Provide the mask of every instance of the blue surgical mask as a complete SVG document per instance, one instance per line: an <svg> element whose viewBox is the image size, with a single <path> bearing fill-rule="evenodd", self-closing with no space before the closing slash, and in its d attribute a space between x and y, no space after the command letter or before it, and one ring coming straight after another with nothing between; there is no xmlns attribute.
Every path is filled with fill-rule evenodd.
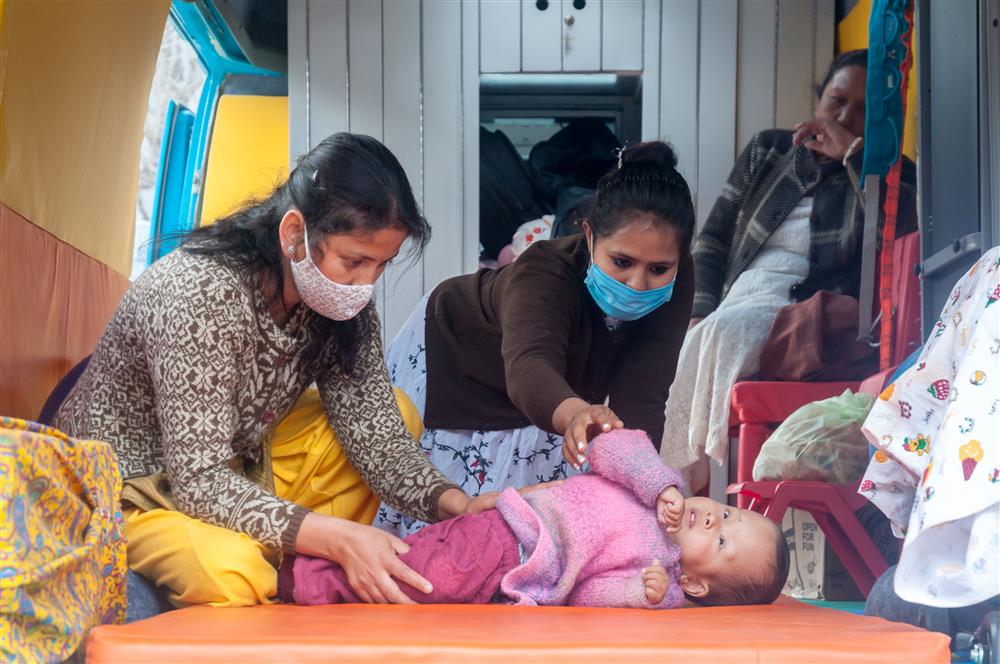
<svg viewBox="0 0 1000 664"><path fill-rule="evenodd" d="M609 276L592 261L585 279L585 283L591 296L602 311L608 316L627 321L633 321L649 314L671 299L676 278L668 284L659 288L643 291L636 290Z"/></svg>

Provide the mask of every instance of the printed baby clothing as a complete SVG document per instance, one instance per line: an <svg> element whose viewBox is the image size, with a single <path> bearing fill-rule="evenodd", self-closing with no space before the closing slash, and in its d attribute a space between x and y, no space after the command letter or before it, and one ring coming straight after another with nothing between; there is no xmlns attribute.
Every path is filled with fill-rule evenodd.
<svg viewBox="0 0 1000 664"><path fill-rule="evenodd" d="M904 547L895 576L895 591L903 600L938 607L968 606L1000 594L1000 442L1000 247L987 252L956 285L915 365L882 393L865 421L864 434L878 448L858 490L888 515L897 534L905 533Z"/></svg>

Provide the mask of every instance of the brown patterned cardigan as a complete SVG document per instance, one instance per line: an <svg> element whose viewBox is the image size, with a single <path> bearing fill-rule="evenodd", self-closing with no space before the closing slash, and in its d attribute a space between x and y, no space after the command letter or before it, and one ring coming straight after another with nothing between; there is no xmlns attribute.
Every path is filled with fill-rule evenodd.
<svg viewBox="0 0 1000 664"><path fill-rule="evenodd" d="M247 478L244 469L270 456L263 449L272 426L282 418L308 386L316 382L328 417L348 458L374 492L398 510L423 520L436 521L438 498L453 485L430 464L404 428L384 364L377 314L371 305L361 315L370 317L370 336L361 344L354 376L345 375L332 358L332 340L310 361L304 352L312 340L311 310L301 304L283 329L270 316L257 276L180 249L153 264L128 290L108 325L88 367L58 413L55 424L70 435L107 441L114 447L124 479L164 473L175 507L192 517L248 535L269 546L291 551L307 509L282 499Z"/></svg>

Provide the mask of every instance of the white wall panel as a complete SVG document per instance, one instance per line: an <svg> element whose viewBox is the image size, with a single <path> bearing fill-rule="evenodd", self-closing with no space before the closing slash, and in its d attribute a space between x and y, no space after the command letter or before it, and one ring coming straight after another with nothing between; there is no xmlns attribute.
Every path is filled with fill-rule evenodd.
<svg viewBox="0 0 1000 664"><path fill-rule="evenodd" d="M756 133L775 126L775 96L776 56L775 42L777 26L777 0L757 0L753 2L742 2L739 6L738 72L737 99L737 132L736 147L737 155Z"/></svg>
<svg viewBox="0 0 1000 664"><path fill-rule="evenodd" d="M422 193L423 157L422 153L421 76L422 53L421 42L421 3L410 0L385 0L383 4L384 104L384 143L397 157L406 172L418 204L423 208ZM383 325L387 336L394 333L403 325L413 306L423 294L423 276L422 263L418 255L415 260L407 250L413 248L407 243L398 259L389 265L382 279L385 291L385 310Z"/></svg>
<svg viewBox="0 0 1000 664"><path fill-rule="evenodd" d="M640 71L643 66L643 0L606 0L602 5L602 38L601 42L602 54L602 71Z"/></svg>
<svg viewBox="0 0 1000 664"><path fill-rule="evenodd" d="M776 96L776 127L787 128L812 116L815 105L814 85L815 55L814 45L815 35L814 15L815 5L814 1L791 0L779 0L778 11L778 42Z"/></svg>
<svg viewBox="0 0 1000 664"><path fill-rule="evenodd" d="M661 4L660 0L645 0L643 33L644 67L641 78L642 100L642 140L658 139L660 135L660 20Z"/></svg>
<svg viewBox="0 0 1000 664"><path fill-rule="evenodd" d="M521 39L521 5L519 0L479 0L479 33L481 42L480 51L481 72L507 73L520 71ZM553 0L552 4L557 6L558 0ZM455 4L459 4L454 0L447 0Z"/></svg>
<svg viewBox="0 0 1000 664"><path fill-rule="evenodd" d="M307 58L309 0L290 0L288 4L288 57L289 133L289 163L293 165L298 157L309 150L308 56Z"/></svg>
<svg viewBox="0 0 1000 664"><path fill-rule="evenodd" d="M731 170L736 150L736 72L738 7L736 2L716 1L702 3L700 22L701 29L698 140L698 191L696 199L696 210L699 227L703 224Z"/></svg>
<svg viewBox="0 0 1000 664"><path fill-rule="evenodd" d="M521 69L526 72L560 71L562 67L562 42L560 4L558 0L553 0L543 9L539 9L535 0L521 0L521 23L522 27L521 48Z"/></svg>
<svg viewBox="0 0 1000 664"><path fill-rule="evenodd" d="M349 114L348 121L351 132L366 134L383 141L383 57L382 0L349 0L348 9Z"/></svg>
<svg viewBox="0 0 1000 664"><path fill-rule="evenodd" d="M348 106L347 0L330 0L322 2L310 0L308 7L309 61L308 65L309 149L315 146L327 136L336 132L348 130Z"/></svg>
<svg viewBox="0 0 1000 664"><path fill-rule="evenodd" d="M348 130L353 133L368 135L384 142L383 103L382 0L348 0L347 10L348 80ZM375 286L375 300L380 318L386 321L386 297L384 280L379 280ZM314 7L323 4L321 0L313 0ZM388 330L383 326L383 335L387 336Z"/></svg>
<svg viewBox="0 0 1000 664"><path fill-rule="evenodd" d="M462 6L450 0L425 0L423 4L424 38L423 43L424 78L423 91L424 113L424 185L425 213L433 228L433 237L424 254L423 269L425 288L430 289L444 279L461 273L463 268L463 242L462 177L463 169L462 138Z"/></svg>
<svg viewBox="0 0 1000 664"><path fill-rule="evenodd" d="M699 2L695 0L676 0L662 3L661 28L660 87L659 93L660 117L659 136L674 145L678 158L678 168L688 182L693 194L697 193L698 151L698 60Z"/></svg>
<svg viewBox="0 0 1000 664"><path fill-rule="evenodd" d="M815 31L814 38L814 76L813 81L817 85L821 82L834 56L836 27L835 18L835 3L824 0L814 0L816 9L814 16Z"/></svg>
<svg viewBox="0 0 1000 664"><path fill-rule="evenodd" d="M461 213L463 217L460 225L463 233L462 250L462 266L460 272L469 273L478 268L479 245L479 141L478 137L479 117L479 81L481 66L479 60L479 35L475 28L479 23L479 5L472 2L463 2L461 14L461 104L462 126L461 134L462 166L461 196L462 200Z"/></svg>

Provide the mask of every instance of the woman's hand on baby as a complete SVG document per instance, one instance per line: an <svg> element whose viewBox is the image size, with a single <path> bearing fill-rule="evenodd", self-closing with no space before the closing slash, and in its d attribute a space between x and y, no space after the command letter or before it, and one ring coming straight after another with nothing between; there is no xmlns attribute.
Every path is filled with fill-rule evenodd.
<svg viewBox="0 0 1000 664"><path fill-rule="evenodd" d="M398 556L408 552L410 547L400 539L380 529L342 519L325 516L310 512L303 521L296 543L296 552L304 554L326 558L339 564L346 573L349 584L363 602L385 604L413 604L414 602L401 591L396 581L405 583L418 590L428 593L432 591L432 584L404 563Z"/></svg>
<svg viewBox="0 0 1000 664"><path fill-rule="evenodd" d="M442 520L466 514L478 514L484 511L494 508L500 494L496 492L484 492L477 496L470 496L458 488L451 488L442 493L438 503L438 514Z"/></svg>
<svg viewBox="0 0 1000 664"><path fill-rule="evenodd" d="M484 511L494 508L500 495L500 492L484 492L472 498L466 507L464 514L478 514Z"/></svg>
<svg viewBox="0 0 1000 664"><path fill-rule="evenodd" d="M685 499L679 490L675 486L670 486L662 491L657 498L657 517L660 524L665 525L667 533L674 533L680 530L685 509Z"/></svg>
<svg viewBox="0 0 1000 664"><path fill-rule="evenodd" d="M794 125L793 144L801 144L813 151L838 161L843 159L848 149L856 138L850 132L834 119L825 117L818 117Z"/></svg>
<svg viewBox="0 0 1000 664"><path fill-rule="evenodd" d="M563 402L557 409L553 419L557 431L564 431L563 455L572 468L579 470L586 460L586 448L590 439L601 433L623 428L624 424L610 408L604 405L589 404L581 399L574 397ZM565 421L565 427L558 426Z"/></svg>
<svg viewBox="0 0 1000 664"><path fill-rule="evenodd" d="M554 488L562 484L565 480L555 480L553 481L537 483L532 485L527 485L518 489L517 490L520 495L524 496L535 491Z"/></svg>
<svg viewBox="0 0 1000 664"><path fill-rule="evenodd" d="M643 569L643 584L646 598L649 603L654 604L658 604L662 602L666 594L669 584L669 580L666 569L661 565L659 559L654 559L649 567Z"/></svg>

